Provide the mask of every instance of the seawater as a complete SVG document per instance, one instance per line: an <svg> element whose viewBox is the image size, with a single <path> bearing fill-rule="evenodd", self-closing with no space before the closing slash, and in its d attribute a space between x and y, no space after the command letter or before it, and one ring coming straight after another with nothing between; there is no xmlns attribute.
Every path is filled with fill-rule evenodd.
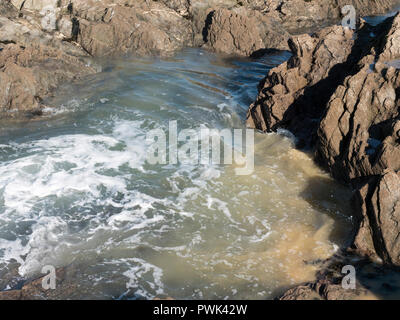
<svg viewBox="0 0 400 320"><path fill-rule="evenodd" d="M1 122L0 134L0 289L9 288L16 280L38 276L45 265L74 267L74 275L70 280L77 288L65 293L65 298L104 299L136 299L168 296L178 299L269 299L289 286L314 279L319 261L328 258L344 245L351 227L350 191L335 182L313 163L311 156L295 149L293 138L287 133L269 134L255 133L255 172L246 176L237 176L232 165L149 165L146 161L146 135L150 130L160 128L167 131L169 121L176 120L180 129L196 129L203 127L214 129L243 129L248 106L256 97L258 83L272 67L286 60L290 55L286 52L271 54L257 60L226 58L197 49L188 49L170 58L131 58L102 62L103 71L78 83L65 86L46 102L45 117L29 122Z"/></svg>

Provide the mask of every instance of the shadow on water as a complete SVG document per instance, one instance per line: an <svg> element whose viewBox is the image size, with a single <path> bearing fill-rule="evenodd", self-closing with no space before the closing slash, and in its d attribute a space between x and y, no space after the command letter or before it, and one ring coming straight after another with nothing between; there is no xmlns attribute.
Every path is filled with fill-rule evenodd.
<svg viewBox="0 0 400 320"><path fill-rule="evenodd" d="M352 222L352 212L351 203L352 191L348 186L342 185L327 176L317 176L309 178L306 188L300 194L314 209L331 218L334 222L334 224L329 240L333 242L337 243L343 247L347 247L351 242L351 236L354 225Z"/></svg>
<svg viewBox="0 0 400 320"><path fill-rule="evenodd" d="M350 188L344 185L338 190L338 183L328 177L317 176L309 179L307 186L302 192L301 195L306 201L318 211L330 217L334 220L334 225L329 240L340 244L341 248L333 257L325 261L316 261L312 262L319 266L319 270L316 276L318 280L338 286L340 291L336 296L340 299L373 300L396 300L400 299L400 267L393 266L373 261L369 258L358 254L346 248L350 248L354 238L356 226L352 217L352 206L351 202L352 192ZM355 266L356 274L356 289L340 289L343 278L346 274L342 273L342 268L347 265ZM284 286L273 291L273 296L278 297L295 286ZM330 290L323 284L319 293L315 291L315 296L324 297L325 290ZM328 201L325 199L332 199L332 202Z"/></svg>

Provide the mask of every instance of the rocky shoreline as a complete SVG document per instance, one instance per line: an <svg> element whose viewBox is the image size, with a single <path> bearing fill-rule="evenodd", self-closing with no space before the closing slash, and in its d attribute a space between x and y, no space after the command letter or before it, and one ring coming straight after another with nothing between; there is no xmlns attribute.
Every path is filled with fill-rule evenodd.
<svg viewBox="0 0 400 320"><path fill-rule="evenodd" d="M315 149L315 160L341 182L350 184L354 191L353 202L355 222L354 238L345 255L363 260L362 266L372 264L384 269L400 266L399 222L400 218L400 128L399 124L400 54L400 13L377 26L371 26L361 20L357 32L340 26L328 27L312 35L293 36L289 43L293 55L289 61L271 70L260 85L258 99L249 109L247 122L249 126L266 132L282 128L290 130L298 139L299 146ZM361 294L342 289L338 282L338 276L327 275L324 269L316 283L303 285L284 294L283 299L311 298L334 299L357 298ZM354 262L357 271L362 272L360 262ZM337 256L331 264L338 265ZM331 295L328 290L335 290Z"/></svg>
<svg viewBox="0 0 400 320"><path fill-rule="evenodd" d="M161 1L129 0L89 0L34 0L1 0L0 5L0 110L1 118L31 117L40 116L44 107L43 100L50 95L60 85L99 71L92 62L92 58L117 55L169 55L185 47L204 47L223 54L248 56L262 53L269 49L288 49L287 42L291 33L319 28L328 21L338 21L341 16L341 1L328 0L320 1L293 0L289 1L271 0L242 1L236 0L165 0ZM360 15L382 14L398 2L391 0L367 1L353 0L352 2Z"/></svg>
<svg viewBox="0 0 400 320"><path fill-rule="evenodd" d="M249 126L266 132L284 128L294 133L298 140L298 147L315 149L315 160L328 170L336 179L353 187L354 191L353 203L357 221L352 246L325 263L316 282L301 285L283 294L281 299L349 299L367 296L370 288L362 280L364 275L391 273L400 265L400 247L399 243L400 195L399 155L400 131L398 106L400 55L400 15L396 16L377 26L371 26L361 20L357 32L338 26L322 27L341 18L341 7L349 2L326 0L322 1L234 0L175 0L171 1L119 0L86 1L82 0L41 1L1 0L0 5L0 111L2 119L40 117L45 107L43 102L59 86L98 72L99 68L93 63L93 58L126 55L169 55L185 47L202 47L227 55L252 56L264 53L267 49L289 49L293 55L287 62L271 70L259 87L259 96L249 110L247 122ZM385 13L398 1L382 0L370 1L352 0L359 16ZM360 275L356 291L344 291L340 284L342 276L337 266L353 263ZM0 299L21 299L52 298L45 293L35 294L35 280L24 284L21 290L0 293ZM315 34L294 34L318 29Z"/></svg>

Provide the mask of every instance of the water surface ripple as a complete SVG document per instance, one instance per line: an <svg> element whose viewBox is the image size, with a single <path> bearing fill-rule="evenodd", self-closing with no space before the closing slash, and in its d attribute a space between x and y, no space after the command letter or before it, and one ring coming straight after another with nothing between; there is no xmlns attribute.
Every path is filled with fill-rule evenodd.
<svg viewBox="0 0 400 320"><path fill-rule="evenodd" d="M207 127L212 128L242 128L248 106L256 96L258 83L269 69L288 58L288 53L272 54L258 60L229 60L198 49L188 49L170 59L132 58L104 63L104 71L77 85L65 86L47 103L57 108L47 108L50 118L26 123L2 123L0 134L0 279L0 289L5 289L11 278L37 276L44 265L66 266L73 265L76 271L72 280L79 288L66 294L68 298L150 298L161 296L188 299L268 299L284 287L312 279L317 268L316 261L329 257L343 243L350 225L348 202L350 193L317 168L309 156L294 149L291 137L276 134L256 134L256 172L249 176L236 176L233 167L209 165L196 166L184 165L151 166L145 160L145 136L148 131L155 128L167 129L169 120L177 120L180 129Z"/></svg>

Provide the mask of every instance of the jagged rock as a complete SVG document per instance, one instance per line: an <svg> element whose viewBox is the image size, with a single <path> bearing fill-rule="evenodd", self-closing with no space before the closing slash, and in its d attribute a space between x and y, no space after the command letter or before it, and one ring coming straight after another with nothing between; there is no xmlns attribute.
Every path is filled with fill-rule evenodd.
<svg viewBox="0 0 400 320"><path fill-rule="evenodd" d="M318 133L317 155L318 161L328 167L334 176L343 181L348 181L382 173L386 168L400 169L400 152L398 143L389 136L387 127L398 115L398 109L399 105L396 91L400 84L399 72L393 68L388 68L383 66L375 67L376 72L371 72L369 64L367 62L357 74L346 79L344 85L339 87L331 98L327 108L327 112L321 123Z"/></svg>
<svg viewBox="0 0 400 320"><path fill-rule="evenodd" d="M164 0L160 1L144 0L72 0L12 0L11 2L21 13L42 26L45 17L51 22L51 31L61 31L67 38L78 41L86 51L95 56L100 56L131 53L142 55L157 54L169 54L186 46L200 46L206 42L208 47L216 51L230 54L249 55L256 51L270 48L286 49L288 34L285 28L292 32L306 27L315 28L320 26L330 18L337 21L341 15L340 11L342 4L332 0L316 1L293 0L289 1L267 0L248 1L236 0ZM362 14L382 13L394 4L394 0L365 1L353 0L356 10ZM76 21L74 35L70 31L73 17ZM215 13L212 17L208 16L211 12Z"/></svg>
<svg viewBox="0 0 400 320"><path fill-rule="evenodd" d="M325 28L313 36L306 35L294 36L289 42L293 56L285 63L271 70L259 87L259 96L248 112L248 125L264 131L273 131L279 128L286 128L293 132L300 141L300 145L307 145L316 149L316 160L340 181L352 184L355 189L354 205L356 222L354 244L354 255L365 256L369 259L389 265L400 266L399 224L400 214L400 173L400 101L399 97L400 79L399 61L400 57L400 13L375 27L371 26L361 21L359 30L355 33L339 26ZM331 280L323 278L312 284L305 284L290 291L282 297L286 299L348 299L354 297Z"/></svg>
<svg viewBox="0 0 400 320"><path fill-rule="evenodd" d="M392 123L398 115L399 104L396 91L400 84L399 71L385 63L389 60L397 59L397 50L399 39L397 35L399 16L395 16L392 24L390 20L375 29L364 24L355 36L349 29L337 26L324 29L313 36L305 35L298 36L289 41L293 56L285 63L271 70L265 79L260 83L258 99L249 109L247 122L248 126L264 131L274 131L280 128L286 128L293 132L299 140L299 144L313 146L316 142L317 160L332 173L335 178L347 182L371 175L380 175L387 167L396 170L400 169L400 160L397 139L391 138ZM370 37L371 32L377 33L377 37Z"/></svg>
<svg viewBox="0 0 400 320"><path fill-rule="evenodd" d="M363 290L346 290L339 284L335 284L329 281L320 280L313 283L309 283L295 287L290 289L277 299L282 300L358 300L359 297L368 292L363 287Z"/></svg>
<svg viewBox="0 0 400 320"><path fill-rule="evenodd" d="M161 3L149 1L149 5L144 1L133 0L129 1L100 1L73 1L73 13L79 18L80 29L78 41L87 52L94 56L101 56L132 53L139 55L170 54L183 47L192 45L193 33L191 23L177 12Z"/></svg>
<svg viewBox="0 0 400 320"><path fill-rule="evenodd" d="M40 45L33 45L25 47L15 44L9 44L2 48L0 56L0 111L3 117L11 117L18 116L22 113L26 115L39 115L42 107L41 102L47 96L62 83L72 81L84 75L94 73L95 69L87 65L84 61L77 57L72 56L52 47Z"/></svg>
<svg viewBox="0 0 400 320"><path fill-rule="evenodd" d="M386 263L400 266L400 244L399 239L400 231L399 227L400 217L400 173L396 173L388 170L385 174L378 178L372 178L369 183L359 190L356 195L359 211L360 227L354 241L354 245L361 253L374 258L379 258Z"/></svg>
<svg viewBox="0 0 400 320"><path fill-rule="evenodd" d="M299 285L286 291L276 299L283 300L357 300L363 297L372 296L372 292L367 289L371 287L369 283L365 281L365 276L372 268L377 274L383 271L374 265L367 260L358 257L354 258L349 252L342 252L323 262L323 267L316 275L317 280ZM346 274L342 273L343 267L349 265L353 266L355 271L354 287L344 287L342 282Z"/></svg>
<svg viewBox="0 0 400 320"><path fill-rule="evenodd" d="M332 95L326 107L326 112L318 128L317 160L331 171L334 177L346 182L374 175L380 175L387 169L400 170L400 151L397 136L393 137L397 132L396 118L398 117L400 104L397 92L400 87L400 75L399 70L384 63L386 61L399 58L398 47L400 41L397 35L399 31L400 15L397 15L394 19L389 21L382 27L383 31L376 37L384 41L374 42L372 47L362 58L354 69Z"/></svg>
<svg viewBox="0 0 400 320"><path fill-rule="evenodd" d="M276 21L264 16L257 11L248 10L244 8L234 10L218 9L210 12L210 21L207 32L207 46L217 52L231 54L249 56L261 50L270 49L280 49L284 50L288 48L287 44L288 34Z"/></svg>
<svg viewBox="0 0 400 320"><path fill-rule="evenodd" d="M335 66L340 65L347 61L352 51L354 43L353 37L354 33L350 29L339 26L334 26L322 30L311 36L306 34L294 37L288 41L293 55L288 61L271 70L259 86L259 94L254 104L250 107L247 117L247 126L267 132L283 127L292 131L300 138L309 139L318 124L317 120L321 117L326 103L332 92L332 87L340 83L343 76L343 70L332 70Z"/></svg>

